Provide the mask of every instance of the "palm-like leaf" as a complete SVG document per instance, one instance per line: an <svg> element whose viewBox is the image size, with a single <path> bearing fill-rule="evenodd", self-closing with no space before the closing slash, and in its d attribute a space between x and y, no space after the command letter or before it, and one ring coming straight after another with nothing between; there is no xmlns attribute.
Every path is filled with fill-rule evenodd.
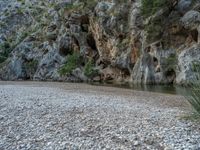
<svg viewBox="0 0 200 150"><path fill-rule="evenodd" d="M193 81L190 85L191 86L187 87L186 94L186 96L185 96L188 101L199 115L200 115L200 82L198 80L200 76L200 67L196 67L198 68L195 68L197 76L196 77L197 80Z"/></svg>

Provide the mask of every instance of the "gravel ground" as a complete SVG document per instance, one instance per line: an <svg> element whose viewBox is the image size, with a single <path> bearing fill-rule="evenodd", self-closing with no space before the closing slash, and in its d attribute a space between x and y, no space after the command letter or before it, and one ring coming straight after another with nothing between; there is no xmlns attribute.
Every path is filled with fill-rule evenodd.
<svg viewBox="0 0 200 150"><path fill-rule="evenodd" d="M0 150L29 150L61 150L68 149L72 150L83 149L87 150L92 149L96 150L101 149L120 149L124 150L129 149L143 150L148 149L168 150L173 149L183 149L200 150L200 124L180 119L192 110L182 96L134 91L132 90L88 85L84 84L54 83L30 82L0 82Z"/></svg>

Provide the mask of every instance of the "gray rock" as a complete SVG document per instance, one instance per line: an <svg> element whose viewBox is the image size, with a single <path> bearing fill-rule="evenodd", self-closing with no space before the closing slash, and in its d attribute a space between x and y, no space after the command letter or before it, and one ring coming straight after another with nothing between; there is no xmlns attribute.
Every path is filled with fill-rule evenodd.
<svg viewBox="0 0 200 150"><path fill-rule="evenodd" d="M195 81L198 74L198 68L195 68L196 65L198 67L200 63L200 56L199 51L200 49L198 45L195 45L194 47L187 49L183 50L178 57L178 66L176 82L179 84L182 84Z"/></svg>
<svg viewBox="0 0 200 150"><path fill-rule="evenodd" d="M200 12L192 10L190 11L189 11L182 17L181 21L183 25L186 29L195 30L199 31L198 32L198 43L200 43Z"/></svg>
<svg viewBox="0 0 200 150"><path fill-rule="evenodd" d="M180 0L179 2L178 0L178 4L177 7L178 11L184 14L185 12L189 11L190 8L192 4L192 0Z"/></svg>
<svg viewBox="0 0 200 150"><path fill-rule="evenodd" d="M77 69L73 70L72 75L76 77L78 79L80 79L80 81L87 81L87 77L85 76L83 72L80 68L75 68Z"/></svg>

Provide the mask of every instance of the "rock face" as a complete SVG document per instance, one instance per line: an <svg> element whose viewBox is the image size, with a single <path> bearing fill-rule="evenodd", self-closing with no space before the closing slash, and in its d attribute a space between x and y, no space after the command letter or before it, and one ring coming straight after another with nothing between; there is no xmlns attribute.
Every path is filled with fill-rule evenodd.
<svg viewBox="0 0 200 150"><path fill-rule="evenodd" d="M47 0L41 1L37 0L31 1L15 1L9 2L4 0L0 2L0 15L0 24L1 28L0 33L0 78L4 80L42 80L65 81L94 81L117 82L124 83L128 82L140 84L183 84L195 79L197 72L192 66L198 66L200 58L200 5L198 1L186 0L170 0L164 5L159 5L154 12L146 6L139 0L132 1L110 0L98 2L94 0L82 2L77 0L67 0L59 1Z"/></svg>
<svg viewBox="0 0 200 150"><path fill-rule="evenodd" d="M181 52L178 58L178 66L177 73L178 75L176 79L178 84L179 83L183 84L187 81L195 81L199 74L199 63L200 57L199 53L200 49L198 45L195 45L189 49L186 49Z"/></svg>
<svg viewBox="0 0 200 150"><path fill-rule="evenodd" d="M200 12L192 10L190 11L189 11L185 14L181 20L184 27L185 28L191 30L196 31L196 34L198 34L196 41L200 44Z"/></svg>

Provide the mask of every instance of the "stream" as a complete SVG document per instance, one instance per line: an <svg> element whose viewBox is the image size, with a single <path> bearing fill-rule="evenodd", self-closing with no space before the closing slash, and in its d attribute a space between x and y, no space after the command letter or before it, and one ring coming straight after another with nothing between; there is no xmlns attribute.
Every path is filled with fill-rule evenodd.
<svg viewBox="0 0 200 150"><path fill-rule="evenodd" d="M185 94L186 90L186 89L180 86L172 85L147 85L131 84L121 84L105 83L90 83L91 85L98 86L102 86L115 87L120 88L131 89L139 91L143 91L152 92L161 93L177 95L181 95Z"/></svg>

